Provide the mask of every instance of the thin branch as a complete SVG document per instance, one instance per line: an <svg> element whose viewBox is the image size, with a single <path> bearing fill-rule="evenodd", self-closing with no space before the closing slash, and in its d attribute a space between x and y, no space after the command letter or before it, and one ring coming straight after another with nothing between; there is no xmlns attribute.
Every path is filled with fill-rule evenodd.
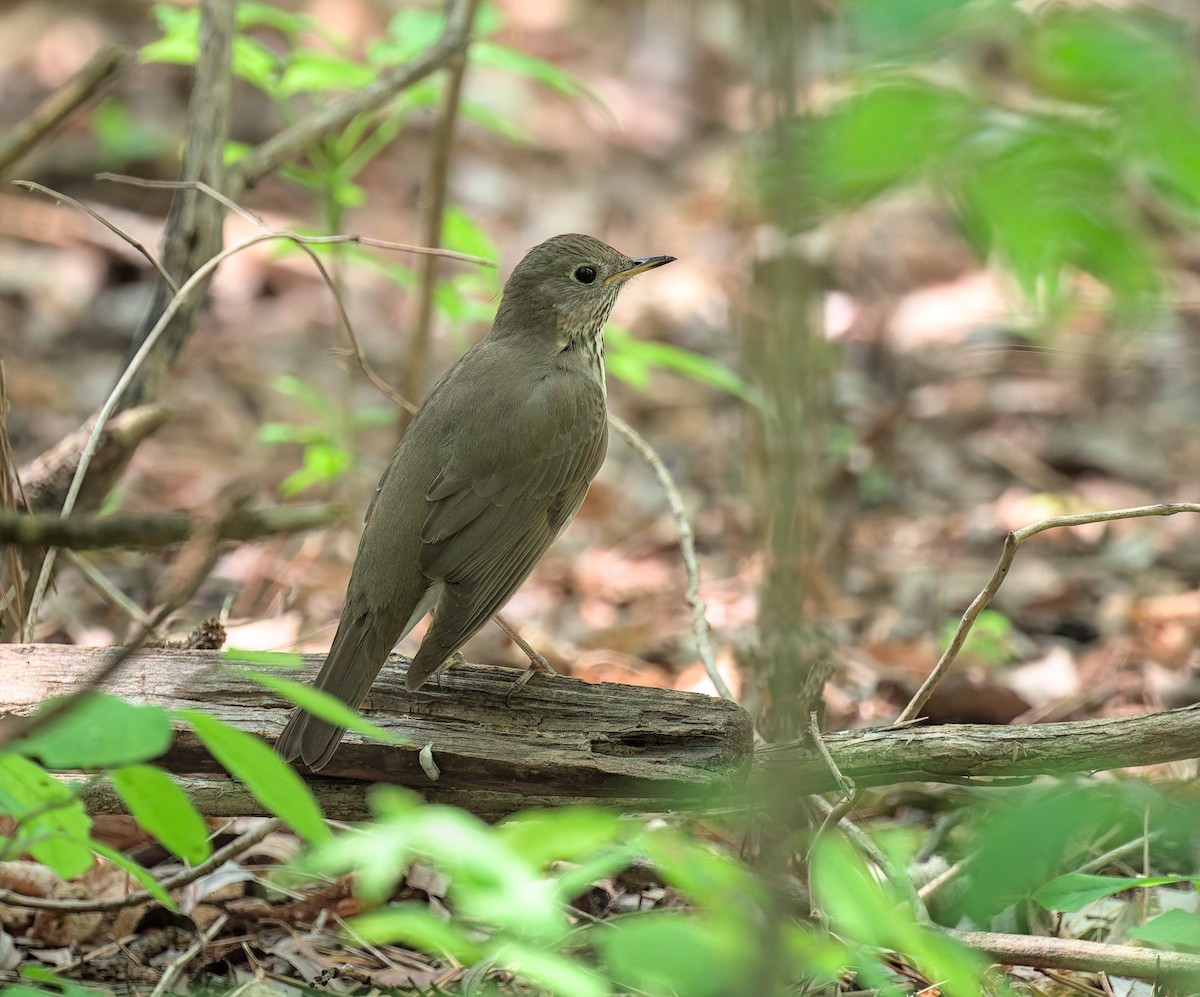
<svg viewBox="0 0 1200 997"><path fill-rule="evenodd" d="M13 180L13 185L32 192L37 192L73 206L98 222L131 246L149 262L173 293L178 293L178 287L165 268L143 243L92 208L72 197L33 181L21 180Z"/></svg>
<svg viewBox="0 0 1200 997"><path fill-rule="evenodd" d="M197 521L195 516L181 511L154 515L73 516L66 518L54 514L26 515L14 513L0 514L0 544L36 547L50 546L76 550L89 550L109 548L156 548L173 546L185 542L192 533ZM344 510L330 503L238 510L221 522L219 540L245 541L315 529L336 521Z"/></svg>
<svg viewBox="0 0 1200 997"><path fill-rule="evenodd" d="M278 818L270 818L263 821L211 855L200 864L160 880L160 887L169 892L191 884L209 874L231 859L243 853L283 826ZM111 912L157 899L149 890L140 890L122 897L97 900L52 899L27 896L4 890L0 894L0 903L32 909L69 913Z"/></svg>
<svg viewBox="0 0 1200 997"><path fill-rule="evenodd" d="M18 496L24 508L29 508L21 481L21 475L10 441L7 424L8 402L6 374L3 358L0 358L0 508L7 514L16 514ZM3 562L7 579L0 578L0 601L5 617L4 622L0 622L0 634L8 631L11 625L12 633L19 629L23 617L25 570L18 552L14 549L6 548L3 552Z"/></svg>
<svg viewBox="0 0 1200 997"><path fill-rule="evenodd" d="M106 172L95 175L96 180L147 188L194 189L212 198L272 234L302 243L317 244L347 243L391 251L431 255L460 261L491 268L497 267L495 261L480 257L451 250L379 239L352 233L324 236L301 235L290 230L271 229L263 217L248 209L203 182L192 181L153 180Z"/></svg>
<svg viewBox="0 0 1200 997"><path fill-rule="evenodd" d="M1003 583L1012 565L1018 549L1023 542L1047 530L1138 518L1171 516L1181 513L1200 513L1200 503L1166 503L1156 505L1051 517L1010 533L1005 537L1000 558L989 580L964 613L948 645L931 673L896 720L895 725L909 723L917 719L921 711L961 650L976 619L989 604Z"/></svg>
<svg viewBox="0 0 1200 997"><path fill-rule="evenodd" d="M463 47L451 57L440 117L433 134L427 173L424 209L425 221L423 240L428 246L438 246L441 242L450 160L466 68L471 28L479 0L464 0L466 35ZM437 269L436 257L429 256L420 261L417 300L417 317L410 340L400 390L406 395L414 397L424 394L426 368L429 354Z"/></svg>
<svg viewBox="0 0 1200 997"><path fill-rule="evenodd" d="M96 53L83 68L44 100L30 116L7 133L0 145L0 174L24 155L52 130L132 61L131 53L111 46Z"/></svg>
<svg viewBox="0 0 1200 997"><path fill-rule="evenodd" d="M1200 978L1200 956L1124 945L1116 945L1073 939L1029 936L1013 934L943 929L942 933L964 945L1004 964L1054 968L1107 973L1111 975L1158 981L1183 976L1192 987Z"/></svg>
<svg viewBox="0 0 1200 997"><path fill-rule="evenodd" d="M399 93L424 79L447 63L466 45L469 32L468 4L462 0L449 0L446 6L446 25L440 38L411 62L385 71L375 81L337 101L316 110L258 146L229 168L227 189L235 196L281 166L294 160L331 133L339 132L358 115L376 110Z"/></svg>
<svg viewBox="0 0 1200 997"><path fill-rule="evenodd" d="M65 555L68 560L91 586L109 603L123 612L136 623L151 630L153 636L159 636L153 632L153 620L117 586L93 564L75 550L65 549Z"/></svg>
<svg viewBox="0 0 1200 997"><path fill-rule="evenodd" d="M721 697L732 702L736 701L717 669L705 604L700 594L700 575L695 553L694 536L681 495L668 469L649 443L620 417L610 412L608 416L609 424L643 459L651 468L664 492L680 533L679 543L688 582L685 598L692 611L693 631L701 660L710 679Z"/></svg>
<svg viewBox="0 0 1200 997"><path fill-rule="evenodd" d="M178 957L169 963L149 997L162 997L166 994L174 992L175 982L188 962L200 955L208 945L224 927L228 919L228 915L222 914L215 918L203 931L194 943Z"/></svg>

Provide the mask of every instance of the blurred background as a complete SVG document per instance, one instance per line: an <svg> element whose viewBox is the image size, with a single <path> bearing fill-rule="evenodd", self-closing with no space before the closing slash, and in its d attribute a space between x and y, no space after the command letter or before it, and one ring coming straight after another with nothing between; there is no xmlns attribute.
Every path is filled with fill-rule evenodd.
<svg viewBox="0 0 1200 997"><path fill-rule="evenodd" d="M1051 515L1193 499L1200 465L1195 220L1200 201L1200 11L1187 2L747 2L500 0L480 5L450 145L442 146L447 74L431 78L239 198L275 228L421 243L444 177L441 237L447 247L496 260L498 271L442 260L426 324L416 257L351 247L324 252L369 363L414 400L487 328L503 278L528 247L559 231L591 232L630 255L673 254L680 260L623 291L609 336L610 406L654 444L679 484L692 519L719 668L770 735L789 733L822 691L832 727L890 721L934 663L957 618L988 578L1006 532ZM335 530L231 548L173 624L181 632L223 611L234 647L323 651L332 637L366 505L397 438L398 411L348 359L328 287L300 253L263 243L224 262L166 394L174 418L143 445L105 508L137 512L203 508L233 480L250 480L262 501L337 499L350 511ZM1200 587L1197 523L1181 516L1052 531L1027 545L956 670L924 712L940 720L1058 719L1192 702ZM6 173L75 196L153 248L172 195L94 179L100 171L176 179L199 20L193 4L28 2L0 2L0 135L109 45L140 51L138 60ZM156 277L137 252L74 208L8 185L0 193L0 350L7 382L7 430L18 464L33 459L97 410L120 371ZM712 691L695 650L674 521L650 469L616 437L582 513L511 603L507 614L554 665L581 677ZM376 0L242 4L230 154L264 141L292 120L421 52L442 30L441 6ZM122 640L132 625L68 565L43 609L37 639L99 645ZM142 607L156 604L171 556L114 550L87 556ZM489 627L466 650L471 660L522 662L500 632ZM229 217L227 246L258 231L246 218ZM412 346L427 323L428 357Z"/></svg>

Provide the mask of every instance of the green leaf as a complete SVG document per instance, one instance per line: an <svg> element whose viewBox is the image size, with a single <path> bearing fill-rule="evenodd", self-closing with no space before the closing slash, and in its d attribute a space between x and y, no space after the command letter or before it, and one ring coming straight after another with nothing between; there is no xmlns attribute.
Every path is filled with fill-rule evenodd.
<svg viewBox="0 0 1200 997"><path fill-rule="evenodd" d="M169 775L156 767L145 765L132 765L114 770L109 777L114 788L129 808L130 814L165 847L188 863L194 865L207 859L212 851L205 822L184 792Z"/></svg>
<svg viewBox="0 0 1200 997"><path fill-rule="evenodd" d="M685 994L689 997L714 997L745 992L744 985L755 951L747 943L749 939L727 930L726 925L701 917L686 917L677 912L661 911L627 916L607 923L605 931L590 932L589 937L596 945L608 972L621 989L657 995Z"/></svg>
<svg viewBox="0 0 1200 997"><path fill-rule="evenodd" d="M458 252L493 260L497 259L499 255L497 246L476 221L469 216L461 207L451 204L444 210L442 224L442 242L445 248Z"/></svg>
<svg viewBox="0 0 1200 997"><path fill-rule="evenodd" d="M507 818L495 828L500 841L535 868L542 868L554 861L578 861L618 840L623 830L621 819L611 811L590 807L570 807L561 809L527 810Z"/></svg>
<svg viewBox="0 0 1200 997"><path fill-rule="evenodd" d="M847 8L855 38L866 50L877 53L913 49L925 51L960 21L956 16L960 9L972 3L972 0L904 0L900 3L890 0L857 0Z"/></svg>
<svg viewBox="0 0 1200 997"><path fill-rule="evenodd" d="M330 52L305 49L294 52L280 78L277 87L278 96L286 98L301 93L320 93L361 89L373 81L379 75L376 68Z"/></svg>
<svg viewBox="0 0 1200 997"><path fill-rule="evenodd" d="M1039 904L1048 910L1074 912L1095 901L1130 889L1155 887L1190 881L1200 883L1200 878L1171 876L1161 877L1124 877L1102 876L1073 872L1058 877L1048 882L1034 892L1033 897Z"/></svg>
<svg viewBox="0 0 1200 997"><path fill-rule="evenodd" d="M898 918L895 899L874 876L859 853L839 833L826 833L819 838L811 856L813 893L818 905L836 931L861 944L880 947L897 945L897 932L904 918Z"/></svg>
<svg viewBox="0 0 1200 997"><path fill-rule="evenodd" d="M275 675L239 669L237 674L272 690L321 719L337 726L362 733L385 743L400 745L410 742L372 723L339 699L306 683Z"/></svg>
<svg viewBox="0 0 1200 997"><path fill-rule="evenodd" d="M91 692L79 704L32 735L8 745L8 750L39 759L50 769L98 769L144 761L160 756L170 747L172 732L168 713L158 706L130 703L109 694ZM59 700L51 700L41 706L43 711Z"/></svg>
<svg viewBox="0 0 1200 997"><path fill-rule="evenodd" d="M418 7L405 7L396 14L388 24L386 40L378 40L368 45L368 59L377 65L392 65L410 61L438 40L445 28L445 17L439 12Z"/></svg>
<svg viewBox="0 0 1200 997"><path fill-rule="evenodd" d="M1057 12L1042 20L1033 34L1029 55L1031 71L1038 81L1057 95L1079 101L1102 102L1134 96L1146 99L1156 92L1181 91L1188 78L1183 53L1177 42L1147 19L1114 12L1094 9Z"/></svg>
<svg viewBox="0 0 1200 997"><path fill-rule="evenodd" d="M383 909L356 916L348 922L353 938L360 938L372 943L387 944L397 943L415 947L432 955L441 957L448 956L461 963L470 964L478 961L482 954L478 945L473 942L466 929L437 915L427 905L408 902L391 905Z"/></svg>
<svg viewBox="0 0 1200 997"><path fill-rule="evenodd" d="M606 331L606 368L619 377L632 372L630 383L639 388L647 386L651 369L668 370L700 383L728 393L749 403L761 406L761 400L745 381L729 368L706 356L671 344L637 339L625 329L610 325Z"/></svg>
<svg viewBox="0 0 1200 997"><path fill-rule="evenodd" d="M970 101L958 92L913 79L889 81L854 94L815 122L813 135L803 140L812 144L815 192L841 205L853 205L901 183L913 181L944 157L958 153L974 126L977 112ZM783 185L799 183L802 178L782 176L774 181Z"/></svg>
<svg viewBox="0 0 1200 997"><path fill-rule="evenodd" d="M465 118L505 139L516 146L527 147L532 144L529 135L514 118L503 114L480 102L464 98L460 104L460 112Z"/></svg>
<svg viewBox="0 0 1200 997"><path fill-rule="evenodd" d="M119 851L93 839L90 844L92 850L106 859L111 863L126 872L168 910L179 913L178 906L167 890L158 882L148 870Z"/></svg>
<svg viewBox="0 0 1200 997"><path fill-rule="evenodd" d="M962 182L964 221L982 247L992 249L1012 271L1027 295L1044 294L1053 301L1065 270L1071 267L1091 274L1127 301L1145 298L1158 286L1152 250L1125 194L1117 170L1120 160L1106 130L1056 120L1026 121L1018 127L994 129L976 151Z"/></svg>
<svg viewBox="0 0 1200 997"><path fill-rule="evenodd" d="M271 386L275 391L299 401L329 422L335 422L338 417L337 409L322 392L295 376L282 373L271 380ZM331 248L332 247L312 247L319 254L320 248Z"/></svg>
<svg viewBox="0 0 1200 997"><path fill-rule="evenodd" d="M33 761L13 753L0 754L0 815L12 817L17 823L15 834L4 843L10 859L27 850L37 860L50 867L61 879L68 880L86 872L93 864L89 839L91 822L81 802L69 790Z"/></svg>
<svg viewBox="0 0 1200 997"><path fill-rule="evenodd" d="M231 727L208 715L197 711L177 711L175 715L189 724L211 754L226 770L243 784L267 810L280 818L299 834L313 844L329 841L331 834L323 821L320 809L310 790L297 773L268 746L256 737Z"/></svg>
<svg viewBox="0 0 1200 997"><path fill-rule="evenodd" d="M543 948L512 940L494 946L492 957L496 962L518 975L534 982L552 993L568 997L607 997L612 991L606 980L579 962Z"/></svg>
<svg viewBox="0 0 1200 997"><path fill-rule="evenodd" d="M272 28L286 36L289 40L294 42L296 36L306 32L319 31L320 27L310 16L285 10L270 4L241 0L236 9L236 23L240 29L253 26L263 26Z"/></svg>
<svg viewBox="0 0 1200 997"><path fill-rule="evenodd" d="M536 81L561 96L571 99L584 99L598 109L609 122L615 122L615 117L599 95L580 77L563 69L555 64L501 44L485 40L474 43L470 50L470 59L480 65L500 69Z"/></svg>
<svg viewBox="0 0 1200 997"><path fill-rule="evenodd" d="M277 79L282 67L280 60L269 48L253 39L240 35L234 38L232 54L232 73L274 97L277 85Z"/></svg>
<svg viewBox="0 0 1200 997"><path fill-rule="evenodd" d="M227 647L221 657L228 662L238 662L260 666L292 670L302 669L304 665L304 655L294 652L264 651L232 647Z"/></svg>
<svg viewBox="0 0 1200 997"><path fill-rule="evenodd" d="M1129 929L1128 934L1133 938L1174 948L1193 951L1200 950L1200 914L1178 910L1169 910L1148 921L1143 925Z"/></svg>

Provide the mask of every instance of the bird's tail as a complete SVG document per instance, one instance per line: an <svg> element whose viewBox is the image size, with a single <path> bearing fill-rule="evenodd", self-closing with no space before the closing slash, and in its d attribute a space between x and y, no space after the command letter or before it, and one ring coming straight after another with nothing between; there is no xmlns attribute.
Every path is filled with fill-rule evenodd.
<svg viewBox="0 0 1200 997"><path fill-rule="evenodd" d="M328 655L314 683L316 687L343 701L352 708L357 708L366 695L395 643L395 639L387 640L388 635L381 635L372 618L373 614L367 612L353 615L346 613L342 619ZM286 761L293 762L298 759L311 771L315 772L327 764L340 742L345 730L297 708L274 745L277 751Z"/></svg>

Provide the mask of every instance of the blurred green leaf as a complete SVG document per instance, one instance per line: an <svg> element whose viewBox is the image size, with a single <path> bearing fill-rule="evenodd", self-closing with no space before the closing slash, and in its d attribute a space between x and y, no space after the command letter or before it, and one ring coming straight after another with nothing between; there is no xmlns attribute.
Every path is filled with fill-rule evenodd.
<svg viewBox="0 0 1200 997"><path fill-rule="evenodd" d="M934 41L959 23L958 13L964 8L975 7L977 16L980 5L971 0L908 0L898 3L893 0L855 0L847 8L856 41L877 56L910 49L927 50Z"/></svg>
<svg viewBox="0 0 1200 997"><path fill-rule="evenodd" d="M301 49L292 54L279 79L276 92L279 97L284 98L303 93L315 93L338 92L363 88L375 80L378 74L377 70L369 65L331 52Z"/></svg>
<svg viewBox="0 0 1200 997"><path fill-rule="evenodd" d="M727 393L756 406L762 405L761 399L740 376L724 365L704 355L670 344L649 340L640 340L623 328L609 325L605 333L605 365L608 372L639 389L647 387L653 370L667 370Z"/></svg>
<svg viewBox="0 0 1200 997"><path fill-rule="evenodd" d="M354 935L373 943L395 943L413 947L439 957L447 956L461 963L469 965L481 959L481 951L465 928L436 914L428 905L408 902L389 905L382 909L355 916L350 923Z"/></svg>
<svg viewBox="0 0 1200 997"><path fill-rule="evenodd" d="M501 44L481 39L471 47L470 54L472 61L480 65L503 70L535 81L561 96L570 99L583 99L594 105L610 122L615 120L610 110L599 95L580 77L550 62Z"/></svg>
<svg viewBox="0 0 1200 997"><path fill-rule="evenodd" d="M445 248L461 253L480 257L491 260L497 259L499 255L498 249L494 242L479 225L459 206L451 204L444 209L442 224L442 243Z"/></svg>
<svg viewBox="0 0 1200 997"><path fill-rule="evenodd" d="M129 813L166 848L189 864L197 864L210 856L211 850L206 824L187 796L167 773L153 766L131 765L113 770L108 776L114 789L129 808Z"/></svg>
<svg viewBox="0 0 1200 997"><path fill-rule="evenodd" d="M1183 53L1174 38L1158 29L1146 18L1131 17L1128 13L1093 9L1058 10L1038 22L1028 57L1034 78L1058 96L1088 102L1104 102L1179 88L1187 79Z"/></svg>
<svg viewBox="0 0 1200 997"><path fill-rule="evenodd" d="M92 692L64 714L30 736L11 743L7 750L40 759L50 769L95 769L146 761L162 755L171 744L172 734L169 713L157 706L131 703L109 694ZM42 710L48 709L60 700L52 699L43 704Z"/></svg>
<svg viewBox="0 0 1200 997"><path fill-rule="evenodd" d="M606 980L577 961L544 948L509 939L495 947L492 958L510 971L536 983L550 992L565 997L608 997L612 991Z"/></svg>
<svg viewBox="0 0 1200 997"><path fill-rule="evenodd" d="M685 918L674 912L655 911L627 916L608 923L604 929L589 934L610 974L622 989L664 997L681 994L691 997L723 997L728 994L756 992L752 985L754 954L745 944L746 938L729 932L724 925L697 914Z"/></svg>
<svg viewBox="0 0 1200 997"><path fill-rule="evenodd" d="M275 692L314 715L337 726L362 733L385 743L396 744L406 744L411 743L372 723L339 699L308 684L272 674L239 669L238 674Z"/></svg>
<svg viewBox="0 0 1200 997"><path fill-rule="evenodd" d="M105 160L123 164L157 155L169 146L168 131L155 125L145 124L133 115L125 105L116 98L107 97L96 106L91 115L91 123Z"/></svg>
<svg viewBox="0 0 1200 997"><path fill-rule="evenodd" d="M377 65L392 65L410 61L438 40L445 28L445 18L439 11L418 7L405 7L393 16L387 27L387 37L369 44L367 52L368 60Z"/></svg>
<svg viewBox="0 0 1200 997"><path fill-rule="evenodd" d="M1154 887L1184 882L1192 882L1200 885L1200 878L1172 876L1156 877L1125 877L1103 876L1072 872L1055 878L1035 891L1032 897L1047 910L1074 912L1097 900L1120 893L1128 889Z"/></svg>
<svg viewBox="0 0 1200 997"><path fill-rule="evenodd" d="M1072 267L1090 273L1122 295L1142 298L1157 286L1151 251L1130 211L1115 170L1118 161L1103 134L1084 125L1069 126L1060 121L1024 122L1019 128L993 132L996 146L977 158L962 185L966 224L983 246L994 250L1031 297L1043 292L1055 297L1064 268Z"/></svg>
<svg viewBox="0 0 1200 997"><path fill-rule="evenodd" d="M240 662L260 666L292 670L302 669L304 665L304 658L302 654L295 652L289 652L256 650L233 647L227 647L222 654L222 658L227 662Z"/></svg>
<svg viewBox="0 0 1200 997"><path fill-rule="evenodd" d="M214 717L196 711L176 711L176 716L189 723L206 748L225 769L246 787L269 812L277 816L313 845L328 841L331 835L323 820L320 809L310 790L298 774L267 745L256 737L226 725Z"/></svg>
<svg viewBox="0 0 1200 997"><path fill-rule="evenodd" d="M580 861L588 855L617 841L622 833L622 822L613 812L589 807L570 807L560 809L528 810L509 817L495 828L497 837L534 868L543 868L553 861Z"/></svg>
<svg viewBox="0 0 1200 997"><path fill-rule="evenodd" d="M1200 914L1178 910L1169 910L1148 921L1143 925L1130 928L1127 933L1132 938L1177 949L1196 951L1200 950Z"/></svg>
<svg viewBox="0 0 1200 997"><path fill-rule="evenodd" d="M863 89L840 103L815 123L812 141L815 193L840 205L853 205L902 183L910 183L947 156L955 156L975 126L978 110L973 101L962 93L922 81L898 78ZM788 184L786 175L778 182Z"/></svg>
<svg viewBox="0 0 1200 997"><path fill-rule="evenodd" d="M87 871L94 864L89 839L91 821L82 804L74 794L33 761L16 754L0 753L0 815L10 817L16 822L15 830L6 838L0 838L4 851L3 858L9 860L17 858L26 851L66 881Z"/></svg>

